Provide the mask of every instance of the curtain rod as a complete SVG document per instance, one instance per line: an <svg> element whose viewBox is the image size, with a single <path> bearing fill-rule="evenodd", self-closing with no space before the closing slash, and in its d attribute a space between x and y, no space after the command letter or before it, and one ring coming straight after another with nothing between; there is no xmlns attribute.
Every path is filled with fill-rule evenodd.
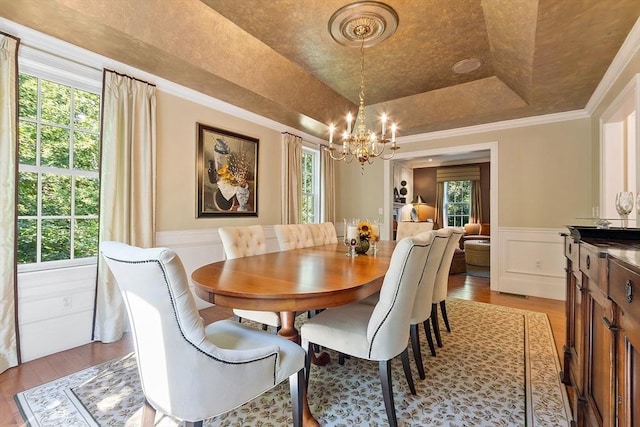
<svg viewBox="0 0 640 427"><path fill-rule="evenodd" d="M154 84L135 77L109 69L105 68L104 71L106 72L110 72L120 76L126 77L137 81L143 83L147 84L151 86L156 87L156 85Z"/></svg>

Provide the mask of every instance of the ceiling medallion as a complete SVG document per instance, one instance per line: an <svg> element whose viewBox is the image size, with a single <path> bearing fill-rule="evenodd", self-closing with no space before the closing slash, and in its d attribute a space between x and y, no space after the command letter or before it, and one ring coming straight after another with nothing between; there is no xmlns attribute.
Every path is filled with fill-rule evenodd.
<svg viewBox="0 0 640 427"><path fill-rule="evenodd" d="M335 12L331 17L328 24L330 36L339 44L350 47L360 47L364 40L364 47L371 47L385 40L396 32L398 24L398 16L394 9L387 5L376 1L363 1L346 5Z"/></svg>
<svg viewBox="0 0 640 427"><path fill-rule="evenodd" d="M380 134L378 136L374 130L367 129L365 123L364 86L364 48L378 44L393 34L398 26L398 16L392 8L382 3L371 1L349 4L333 14L329 22L329 32L335 41L345 46L360 47L361 56L359 102L358 112L355 119L350 111L346 118L347 125L345 130L342 134L342 143L334 147L333 136L335 128L333 123L329 125L329 144L328 151L333 160L344 160L347 164L357 158L361 166L363 175L365 163L371 164L376 157L385 160L391 159L398 148L396 142L396 123L391 124L391 134L389 139L387 132L387 115L382 113ZM388 143L391 143L388 151L384 152Z"/></svg>

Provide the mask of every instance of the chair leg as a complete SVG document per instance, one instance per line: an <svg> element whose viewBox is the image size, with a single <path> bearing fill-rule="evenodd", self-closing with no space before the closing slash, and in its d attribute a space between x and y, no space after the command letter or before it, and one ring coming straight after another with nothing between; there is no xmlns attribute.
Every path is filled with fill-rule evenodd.
<svg viewBox="0 0 640 427"><path fill-rule="evenodd" d="M409 359L408 354L408 348L404 348L406 349L401 353L401 358L406 379L412 395L416 395L416 390L414 384L410 367Z"/></svg>
<svg viewBox="0 0 640 427"><path fill-rule="evenodd" d="M391 372L391 360L386 361L379 361L379 367L380 377L382 388L384 402L390 427L397 427L397 421L393 396Z"/></svg>
<svg viewBox="0 0 640 427"><path fill-rule="evenodd" d="M242 318L239 316L234 314L233 319L234 317L234 320L240 323L242 322Z"/></svg>
<svg viewBox="0 0 640 427"><path fill-rule="evenodd" d="M310 371L312 355L311 354L311 346L312 344L307 340L303 339L301 343L302 348L304 349L306 354L305 359L305 377L304 379L305 381L304 386L305 384L305 389L308 388Z"/></svg>
<svg viewBox="0 0 640 427"><path fill-rule="evenodd" d="M410 334L413 353L416 365L419 375L420 379L425 379L425 375L424 368L422 360L421 352L419 340L419 334L418 325L412 324L410 327Z"/></svg>
<svg viewBox="0 0 640 427"><path fill-rule="evenodd" d="M433 327L436 340L438 347L443 347L440 333L437 310L437 305L435 302L432 306L431 318L432 326Z"/></svg>
<svg viewBox="0 0 640 427"><path fill-rule="evenodd" d="M423 323L423 325L426 337L430 348L431 354L434 357L436 357L436 352L433 340L432 333L431 335L430 319L426 319Z"/></svg>
<svg viewBox="0 0 640 427"><path fill-rule="evenodd" d="M302 369L289 377L291 401L292 401L293 425L295 427L302 427L303 413L303 394L306 389L305 380L305 370Z"/></svg>
<svg viewBox="0 0 640 427"><path fill-rule="evenodd" d="M338 362L340 366L344 365L345 357L344 353L340 352L338 355Z"/></svg>
<svg viewBox="0 0 640 427"><path fill-rule="evenodd" d="M150 405L146 398L144 399L143 408L141 426L144 427L150 427L154 426L156 411L154 407Z"/></svg>
<svg viewBox="0 0 640 427"><path fill-rule="evenodd" d="M201 419L200 421L192 422L185 421L185 427L201 427L203 426L203 422Z"/></svg>
<svg viewBox="0 0 640 427"><path fill-rule="evenodd" d="M444 300L440 302L440 306L443 318L446 328L447 332L451 332L451 330L448 319L446 308L446 304L445 300Z"/></svg>

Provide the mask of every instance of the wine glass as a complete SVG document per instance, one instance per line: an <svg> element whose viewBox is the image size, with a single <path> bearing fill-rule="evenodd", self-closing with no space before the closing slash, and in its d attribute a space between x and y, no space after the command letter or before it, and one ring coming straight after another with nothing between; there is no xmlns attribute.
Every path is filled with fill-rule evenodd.
<svg viewBox="0 0 640 427"><path fill-rule="evenodd" d="M616 207L617 211L621 218L621 223L622 228L627 228L628 224L628 217L629 213L633 210L634 204L634 196L633 192L618 192L616 195Z"/></svg>

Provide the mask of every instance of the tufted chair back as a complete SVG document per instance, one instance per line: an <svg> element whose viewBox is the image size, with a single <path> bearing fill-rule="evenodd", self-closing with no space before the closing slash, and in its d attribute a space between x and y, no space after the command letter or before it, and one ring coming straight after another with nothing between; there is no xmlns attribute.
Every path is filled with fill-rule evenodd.
<svg viewBox="0 0 640 427"><path fill-rule="evenodd" d="M226 227L221 227L218 229L227 259L231 259L263 254L267 253L266 241L264 231L262 225L254 225L252 226Z"/></svg>
<svg viewBox="0 0 640 427"><path fill-rule="evenodd" d="M323 245L327 244L338 243L337 234L334 224L331 222L325 222L323 223L307 224L311 230L311 234L313 239L314 245Z"/></svg>
<svg viewBox="0 0 640 427"><path fill-rule="evenodd" d="M434 223L430 222L398 222L397 227L396 236L396 240L398 241L405 237L414 236L425 231L429 231L433 230Z"/></svg>
<svg viewBox="0 0 640 427"><path fill-rule="evenodd" d="M304 351L271 334L251 329L227 320L204 326L196 306L183 265L177 255L167 248L142 249L117 242L104 242L100 244L101 253L120 289L129 317L142 389L148 403L154 408L179 419L191 422L213 417L230 410L254 398L292 375L296 375L304 367Z"/></svg>
<svg viewBox="0 0 640 427"><path fill-rule="evenodd" d="M288 250L313 246L314 244L310 229L307 224L279 224L274 226L274 230L279 244L280 250Z"/></svg>

